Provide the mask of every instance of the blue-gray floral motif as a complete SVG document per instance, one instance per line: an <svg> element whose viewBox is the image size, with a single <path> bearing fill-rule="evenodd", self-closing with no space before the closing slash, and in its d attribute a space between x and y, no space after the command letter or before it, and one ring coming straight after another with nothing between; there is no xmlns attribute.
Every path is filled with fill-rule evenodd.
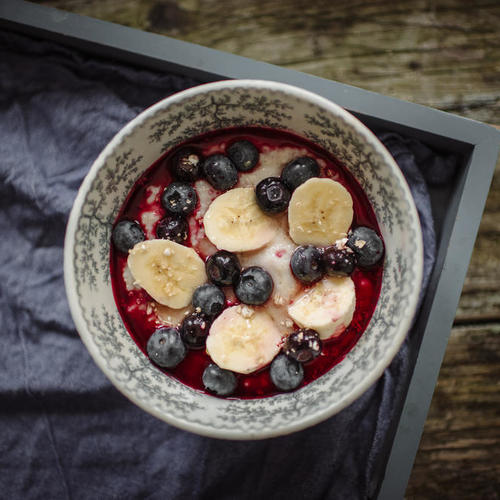
<svg viewBox="0 0 500 500"><path fill-rule="evenodd" d="M355 122L342 113L334 114L319 103L304 99L301 95L271 86L266 88L248 83L240 86L233 84L205 87L203 92L188 93L167 105L160 103L148 110L122 131L95 163L81 196L81 207L77 215L73 237L72 274L78 300L78 314L81 319L80 334L98 364L121 391L143 408L173 424L204 434L244 439L274 435L296 429L298 421L308 425L324 417L332 406L340 409L350 402L367 377L380 374L388 362L387 351L394 351L394 343L402 341L400 327L420 287L421 263L408 248L421 237L417 217L402 177L393 174L376 139L367 132L360 132ZM192 137L219 128L239 127L244 125L288 130L315 142L338 158L354 175L371 201L386 241L386 254L381 295L368 329L345 359L326 374L298 391L259 400L221 399L202 394L165 375L154 367L134 342L121 321L112 295L109 267L109 245L112 225L127 195L139 177L161 154Z"/></svg>

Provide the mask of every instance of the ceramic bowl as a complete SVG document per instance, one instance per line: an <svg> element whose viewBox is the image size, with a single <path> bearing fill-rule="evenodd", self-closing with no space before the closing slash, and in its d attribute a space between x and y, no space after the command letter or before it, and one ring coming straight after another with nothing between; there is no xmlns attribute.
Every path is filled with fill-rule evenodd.
<svg viewBox="0 0 500 500"><path fill-rule="evenodd" d="M387 150L363 124L342 108L326 99L302 89L271 81L233 80L202 85L176 94L147 109L120 130L95 161L80 188L68 222L65 246L65 285L73 318L80 336L97 364L121 392L143 409L170 424L201 435L231 439L258 439L285 434L311 426L340 411L356 399L378 379L396 354L410 327L416 308L422 277L422 239L418 216L410 192L399 168ZM255 400L220 399L198 392L165 375L151 364L126 331L115 304L111 286L109 266L111 228L119 210L131 188L144 171L167 150L192 137L213 130L236 126L261 126L291 131L318 144L338 158L361 184L375 211L385 243L386 250L381 294L375 311L366 331L344 360L320 378L297 391Z"/></svg>

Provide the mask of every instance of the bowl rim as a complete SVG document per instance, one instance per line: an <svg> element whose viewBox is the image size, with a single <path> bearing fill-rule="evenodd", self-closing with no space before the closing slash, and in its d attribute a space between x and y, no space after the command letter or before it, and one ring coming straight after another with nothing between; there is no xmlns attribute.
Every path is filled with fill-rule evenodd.
<svg viewBox="0 0 500 500"><path fill-rule="evenodd" d="M161 420L178 428L201 435L214 438L244 440L269 438L292 433L320 423L344 409L366 392L379 378L380 378L399 350L411 327L417 309L423 274L423 246L422 233L417 210L406 179L391 154L369 128L344 108L324 97L299 87L269 80L232 79L198 85L171 95L150 106L136 116L117 132L94 161L81 184L74 201L66 227L64 243L64 280L66 293L72 318L81 339L96 364L117 389L137 406ZM420 284L409 297L406 313L401 319L398 334L385 354L373 368L368 376L363 379L347 395L320 411L293 422L288 422L281 427L243 433L239 430L222 429L195 422L190 422L159 410L130 393L107 367L87 328L78 299L74 274L73 260L77 225L84 200L98 172L106 160L127 135L138 125L160 110L186 99L208 91L236 88L248 87L276 91L280 91L311 103L339 115L359 133L382 157L385 162L391 166L392 174L396 176L408 202L411 219L416 222L417 237L415 242L415 256L418 261L415 266L415 282ZM200 396L213 397L199 393Z"/></svg>

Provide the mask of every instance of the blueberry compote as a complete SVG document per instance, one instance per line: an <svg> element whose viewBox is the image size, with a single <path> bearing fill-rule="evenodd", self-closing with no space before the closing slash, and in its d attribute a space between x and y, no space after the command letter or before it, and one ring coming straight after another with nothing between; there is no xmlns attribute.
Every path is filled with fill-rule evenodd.
<svg viewBox="0 0 500 500"><path fill-rule="evenodd" d="M352 224L353 229L360 226L371 228L380 234L375 215L361 187L348 171L333 157L315 144L287 132L258 128L234 128L207 134L196 138L170 151L151 166L135 184L115 221L137 221L144 231L146 239L157 238L157 225L168 215L161 200L165 188L174 181L175 163L185 150L197 161L217 154L229 154L228 149L238 141L250 141L260 153L260 159L250 172L238 169L239 176L254 172L261 168L265 154L277 160L277 153L288 148L297 150L297 158L309 157L315 159L320 167L320 177L330 178L342 184L352 196L354 214ZM356 267L351 275L356 291L356 307L352 321L339 337L322 341L321 353L303 365L304 376L300 388L324 374L343 359L356 343L367 326L378 300L382 278L382 260L369 268ZM125 271L128 254L116 250L111 244L110 265L113 290L118 308L127 330L141 350L147 355L147 343L154 331L167 325L159 319L151 297L143 289L130 285L133 280ZM204 371L212 362L205 349L188 349L186 357L176 367L169 369L158 368L183 383L202 392L215 394L206 388L203 382ZM271 380L269 365L248 375L236 374L237 386L230 398L259 398L271 396L281 392ZM184 219L189 223L189 235L183 244L194 248L204 261L214 250L199 243L199 235L203 233L203 218L198 216L202 200L198 199L194 211ZM238 304L238 300L232 293L227 296L227 306ZM211 199L222 193L211 183ZM197 175L203 179L203 168L196 168ZM311 285L300 283L300 287L304 289ZM290 162L288 158L281 168ZM291 330L299 330L295 324ZM257 307L265 308L265 304Z"/></svg>

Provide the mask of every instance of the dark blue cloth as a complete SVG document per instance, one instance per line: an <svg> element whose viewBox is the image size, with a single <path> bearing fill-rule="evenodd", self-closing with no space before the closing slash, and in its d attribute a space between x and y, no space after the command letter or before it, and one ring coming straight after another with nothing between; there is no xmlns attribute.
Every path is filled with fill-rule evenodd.
<svg viewBox="0 0 500 500"><path fill-rule="evenodd" d="M94 159L113 135L142 109L172 93L197 83L186 78L150 72L101 61L44 41L35 41L5 32L0 34L0 190L1 218L0 312L2 321L0 341L0 496L11 499L52 498L92 499L155 498L168 499L227 499L368 498L381 478L381 455L396 403L404 390L409 366L407 341L382 378L349 408L317 426L289 436L254 442L234 442L204 438L172 427L147 414L124 398L96 367L77 334L69 312L63 285L63 241L66 221L79 186ZM393 133L381 136L410 181L424 229L427 277L434 261L435 239L427 189L419 169L429 165L429 155L424 164L418 163L419 144L408 144ZM452 166L432 153L432 170L439 181Z"/></svg>

